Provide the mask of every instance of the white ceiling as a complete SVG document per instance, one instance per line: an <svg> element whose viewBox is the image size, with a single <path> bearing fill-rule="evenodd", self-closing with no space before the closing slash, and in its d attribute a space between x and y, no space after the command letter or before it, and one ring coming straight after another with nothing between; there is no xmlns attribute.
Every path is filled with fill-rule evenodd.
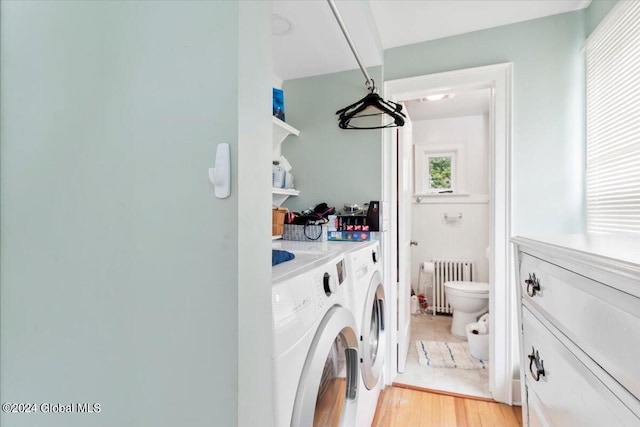
<svg viewBox="0 0 640 427"><path fill-rule="evenodd" d="M348 70L357 69L358 65L326 0L289 1L275 0L272 7L273 13L292 21L292 29L288 34L272 36L274 72L277 77L283 80L319 75ZM338 1L337 6L359 54L367 67L381 65L382 61L381 54L382 48L377 36L377 32L372 14L367 20L367 3L359 1Z"/></svg>
<svg viewBox="0 0 640 427"><path fill-rule="evenodd" d="M449 0L411 1L401 0L391 1L374 0L370 2L384 48L391 48L465 33L524 21L586 8L592 0L500 0L496 1L472 0Z"/></svg>
<svg viewBox="0 0 640 427"><path fill-rule="evenodd" d="M335 0L359 54L368 68L382 63L381 48L390 48L523 21L585 8L592 0L431 0L427 1L383 0L358 1L352 0ZM359 68L325 0L273 0L273 13L284 17L294 24L289 34L273 36L274 73L278 78L286 80Z"/></svg>

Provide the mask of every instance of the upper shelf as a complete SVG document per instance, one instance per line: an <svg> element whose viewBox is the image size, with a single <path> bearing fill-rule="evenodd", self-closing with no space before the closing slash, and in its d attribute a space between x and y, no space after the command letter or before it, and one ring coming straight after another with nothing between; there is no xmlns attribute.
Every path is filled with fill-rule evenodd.
<svg viewBox="0 0 640 427"><path fill-rule="evenodd" d="M288 135L292 134L298 136L301 132L273 115L273 149L277 148Z"/></svg>
<svg viewBox="0 0 640 427"><path fill-rule="evenodd" d="M280 207L288 197L293 196L297 196L301 193L299 190L278 188L272 188L272 202L273 206Z"/></svg>

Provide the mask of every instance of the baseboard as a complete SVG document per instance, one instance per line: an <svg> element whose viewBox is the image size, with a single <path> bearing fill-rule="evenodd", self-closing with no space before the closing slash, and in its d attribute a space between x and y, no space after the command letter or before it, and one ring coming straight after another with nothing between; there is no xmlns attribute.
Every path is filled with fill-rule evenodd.
<svg viewBox="0 0 640 427"><path fill-rule="evenodd" d="M512 404L516 406L522 406L521 386L521 382L519 379L516 379L512 380Z"/></svg>

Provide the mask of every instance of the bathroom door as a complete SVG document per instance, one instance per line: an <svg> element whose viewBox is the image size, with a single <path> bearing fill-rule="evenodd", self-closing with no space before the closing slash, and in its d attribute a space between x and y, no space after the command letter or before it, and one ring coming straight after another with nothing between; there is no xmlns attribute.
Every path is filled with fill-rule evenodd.
<svg viewBox="0 0 640 427"><path fill-rule="evenodd" d="M404 126L398 129L397 135L398 163L398 222L397 226L398 234L398 327L397 335L398 339L398 372L404 372L410 341L410 307L411 277L410 273L411 261L411 203L413 192L413 164L412 157L413 153L412 134L412 124L408 116Z"/></svg>

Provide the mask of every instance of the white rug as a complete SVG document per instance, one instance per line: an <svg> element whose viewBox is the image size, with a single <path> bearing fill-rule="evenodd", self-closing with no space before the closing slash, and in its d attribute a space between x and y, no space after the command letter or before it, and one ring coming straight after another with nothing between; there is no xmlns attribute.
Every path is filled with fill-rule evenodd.
<svg viewBox="0 0 640 427"><path fill-rule="evenodd" d="M488 364L483 360L477 359L472 356L467 342L460 343L456 343L432 341L416 341L415 343L420 365L436 368L480 369L487 369Z"/></svg>

